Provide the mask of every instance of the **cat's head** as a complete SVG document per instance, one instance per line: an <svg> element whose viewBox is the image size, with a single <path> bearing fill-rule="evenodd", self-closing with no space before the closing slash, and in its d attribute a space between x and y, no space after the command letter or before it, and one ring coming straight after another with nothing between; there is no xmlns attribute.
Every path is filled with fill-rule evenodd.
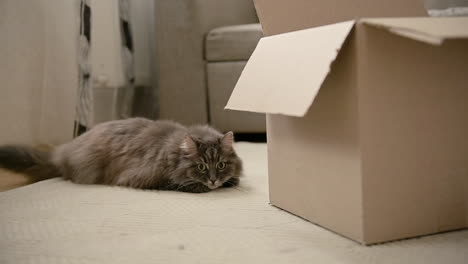
<svg viewBox="0 0 468 264"><path fill-rule="evenodd" d="M187 176L190 180L202 183L210 189L215 189L225 185L235 185L242 173L242 162L234 150L233 145L234 140L232 131L222 135L220 133L202 129L202 131L195 130L185 136L180 147L182 151L184 162L187 168Z"/></svg>

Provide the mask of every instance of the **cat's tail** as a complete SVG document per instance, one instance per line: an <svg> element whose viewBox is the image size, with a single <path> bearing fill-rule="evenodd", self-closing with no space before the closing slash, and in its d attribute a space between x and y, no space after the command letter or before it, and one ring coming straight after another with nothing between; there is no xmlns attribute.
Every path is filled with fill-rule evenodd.
<svg viewBox="0 0 468 264"><path fill-rule="evenodd" d="M60 173L57 167L51 162L50 157L51 156L49 151L41 150L33 148L34 147L15 145L7 145L3 146L0 146L0 167L5 169L24 174L29 177L33 181L40 181L56 177L60 177Z"/></svg>

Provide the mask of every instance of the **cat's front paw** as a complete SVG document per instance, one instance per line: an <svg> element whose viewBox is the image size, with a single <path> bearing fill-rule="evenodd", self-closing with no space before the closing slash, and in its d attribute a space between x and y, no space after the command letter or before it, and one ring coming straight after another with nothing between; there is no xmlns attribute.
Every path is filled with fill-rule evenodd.
<svg viewBox="0 0 468 264"><path fill-rule="evenodd" d="M211 191L212 190L203 184L199 183L200 184L196 183L198 184L194 184L182 187L177 189L179 191L193 193L203 193Z"/></svg>

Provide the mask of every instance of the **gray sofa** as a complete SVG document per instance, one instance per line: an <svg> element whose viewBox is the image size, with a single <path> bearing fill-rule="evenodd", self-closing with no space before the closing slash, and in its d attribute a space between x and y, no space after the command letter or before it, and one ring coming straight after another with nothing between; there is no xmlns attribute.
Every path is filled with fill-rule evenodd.
<svg viewBox="0 0 468 264"><path fill-rule="evenodd" d="M155 62L157 85L159 89L160 118L176 120L186 124L209 123L223 131L231 130L237 132L265 132L265 115L224 110L224 106L245 64L262 35L252 0L155 0L155 23L156 55Z"/></svg>

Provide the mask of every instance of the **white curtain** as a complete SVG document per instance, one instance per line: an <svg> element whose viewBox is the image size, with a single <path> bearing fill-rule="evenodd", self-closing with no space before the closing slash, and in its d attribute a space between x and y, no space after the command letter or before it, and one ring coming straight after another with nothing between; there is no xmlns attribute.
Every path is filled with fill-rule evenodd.
<svg viewBox="0 0 468 264"><path fill-rule="evenodd" d="M75 116L75 106L78 81L77 66L77 22L76 1L48 0L0 0L0 81L0 144L11 143L42 143L57 144L70 140L73 135L73 123Z"/></svg>
<svg viewBox="0 0 468 264"><path fill-rule="evenodd" d="M77 122L88 128L99 122L131 116L133 103L133 89L135 85L151 87L151 52L152 38L146 33L151 32L149 24L152 7L151 1L103 0L0 0L0 144L13 143L33 144L37 143L58 144L71 140L74 134ZM124 38L123 23L127 27L126 31L135 32L135 25L129 22L133 15L139 16L137 33L139 37L129 50L129 38ZM89 44L83 36L83 3L89 7L91 19ZM139 49L138 60L134 63L133 49ZM87 86L83 86L83 74L87 75ZM131 5L137 7L132 11Z"/></svg>

